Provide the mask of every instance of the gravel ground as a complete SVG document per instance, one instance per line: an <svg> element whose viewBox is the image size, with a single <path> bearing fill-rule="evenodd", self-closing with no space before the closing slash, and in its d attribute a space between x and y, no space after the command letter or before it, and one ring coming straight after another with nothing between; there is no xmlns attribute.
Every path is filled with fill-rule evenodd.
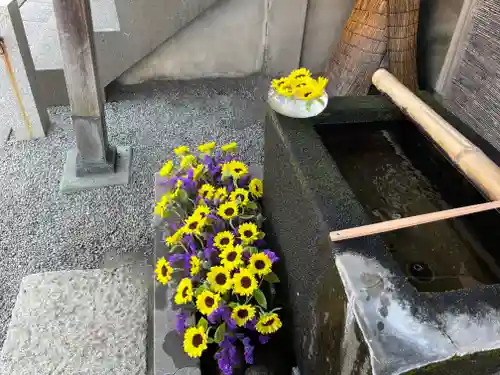
<svg viewBox="0 0 500 375"><path fill-rule="evenodd" d="M27 274L58 270L99 268L109 254L138 253L149 256L153 249L153 233L151 225L153 174L164 161L174 156L172 150L177 145L184 144L194 147L203 142L214 140L221 144L237 140L242 158L252 164L262 164L263 153L264 80L257 76L244 79L219 79L161 83L130 88L117 92L106 106L106 115L110 143L116 145L129 145L133 147L133 174L129 186L118 186L61 196L58 189L66 151L75 145L68 107L57 107L50 110L54 126L47 138L29 142L9 141L0 147L0 184L2 212L0 219L0 345L2 344L21 280Z"/></svg>

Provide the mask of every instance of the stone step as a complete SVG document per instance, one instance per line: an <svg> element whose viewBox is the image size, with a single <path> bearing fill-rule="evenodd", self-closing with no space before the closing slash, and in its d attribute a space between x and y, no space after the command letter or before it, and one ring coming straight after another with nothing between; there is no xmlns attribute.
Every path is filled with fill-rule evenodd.
<svg viewBox="0 0 500 375"><path fill-rule="evenodd" d="M0 358L0 374L23 375L29 374L46 375L53 374L68 375L81 374L104 375L118 374L125 375L146 375L147 371L148 293L148 280L151 280L151 267L123 267L111 270L107 269L80 271L49 272L26 276L22 282Z"/></svg>

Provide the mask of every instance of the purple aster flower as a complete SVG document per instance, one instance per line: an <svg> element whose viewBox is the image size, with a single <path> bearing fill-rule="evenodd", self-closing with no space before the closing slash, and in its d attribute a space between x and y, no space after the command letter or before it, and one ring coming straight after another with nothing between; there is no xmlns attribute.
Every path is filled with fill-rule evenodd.
<svg viewBox="0 0 500 375"><path fill-rule="evenodd" d="M185 254L171 254L168 260L170 264L174 264L185 258Z"/></svg>
<svg viewBox="0 0 500 375"><path fill-rule="evenodd" d="M223 321L225 322L228 329L231 330L235 330L237 327L236 323L232 317L231 316L231 311L228 307L223 304L222 304L208 316L208 319L211 324L217 324Z"/></svg>
<svg viewBox="0 0 500 375"><path fill-rule="evenodd" d="M214 325L219 323L223 316L223 314L225 307L222 303L218 308L213 311L209 316L208 314L208 321L212 324Z"/></svg>
<svg viewBox="0 0 500 375"><path fill-rule="evenodd" d="M264 345L265 344L270 340L270 336L268 335L259 335L258 339L260 343L260 344Z"/></svg>
<svg viewBox="0 0 500 375"><path fill-rule="evenodd" d="M242 254L243 259L248 262L251 256L250 252L246 251L245 250Z"/></svg>
<svg viewBox="0 0 500 375"><path fill-rule="evenodd" d="M237 183L238 187L242 188L248 185L250 177L251 176L247 174L245 175L239 179Z"/></svg>
<svg viewBox="0 0 500 375"><path fill-rule="evenodd" d="M248 321L247 322L244 327L251 330L255 330L255 326L257 321L256 322L256 318L254 318Z"/></svg>
<svg viewBox="0 0 500 375"><path fill-rule="evenodd" d="M254 246L259 247L261 248L266 246L266 242L262 239L258 239L254 242Z"/></svg>
<svg viewBox="0 0 500 375"><path fill-rule="evenodd" d="M182 312L181 312L176 315L176 329L179 334L184 334L186 327L187 314Z"/></svg>
<svg viewBox="0 0 500 375"><path fill-rule="evenodd" d="M267 249L262 252L267 255L271 261L273 263L277 262L281 259L272 251Z"/></svg>
<svg viewBox="0 0 500 375"><path fill-rule="evenodd" d="M212 247L207 247L203 250L205 258L210 261L216 262L218 258L219 251L216 248Z"/></svg>
<svg viewBox="0 0 500 375"><path fill-rule="evenodd" d="M220 349L215 355L215 358L218 362L219 369L226 375L231 375L234 367L239 364L237 349L234 345L236 339L226 334L223 340L219 345Z"/></svg>
<svg viewBox="0 0 500 375"><path fill-rule="evenodd" d="M188 276L190 276L191 263L190 261L191 255L187 254L184 254L184 267L183 265L185 275Z"/></svg>
<svg viewBox="0 0 500 375"><path fill-rule="evenodd" d="M245 362L250 365L252 365L254 362L254 357L253 353L254 351L254 347L250 342L250 338L246 337L240 341L243 343L244 347L244 352Z"/></svg>
<svg viewBox="0 0 500 375"><path fill-rule="evenodd" d="M184 236L183 241L184 245L185 245L192 255L195 255L197 251L197 246L196 241L193 235L192 234L188 234Z"/></svg>

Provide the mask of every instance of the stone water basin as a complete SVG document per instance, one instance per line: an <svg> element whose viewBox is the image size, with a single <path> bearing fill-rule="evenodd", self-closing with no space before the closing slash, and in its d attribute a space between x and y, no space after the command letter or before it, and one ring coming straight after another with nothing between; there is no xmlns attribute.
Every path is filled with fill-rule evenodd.
<svg viewBox="0 0 500 375"><path fill-rule="evenodd" d="M341 124L317 127L317 131L341 173L372 222L379 222L483 202L486 201L475 188L413 124L404 121L397 121L360 124ZM440 292L497 283L500 279L500 268L498 262L497 245L491 232L500 224L500 214L494 211L384 233L380 235L392 255L412 284L421 292Z"/></svg>

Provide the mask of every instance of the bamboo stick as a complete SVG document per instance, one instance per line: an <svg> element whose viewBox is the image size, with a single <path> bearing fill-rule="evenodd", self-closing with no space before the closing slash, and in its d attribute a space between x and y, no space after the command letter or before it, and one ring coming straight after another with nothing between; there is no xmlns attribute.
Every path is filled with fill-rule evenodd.
<svg viewBox="0 0 500 375"><path fill-rule="evenodd" d="M481 190L493 201L500 200L500 168L492 161L477 147L473 144L425 103L403 85L390 73L383 69L379 69L372 77L373 84L382 92L388 95L395 104L430 136L433 140L451 159L454 164Z"/></svg>
<svg viewBox="0 0 500 375"><path fill-rule="evenodd" d="M350 239L387 232L419 225L448 219L494 209L500 208L500 200L496 201L490 202L446 210L414 216L361 226L343 230L333 231L329 234L331 241L335 242Z"/></svg>

